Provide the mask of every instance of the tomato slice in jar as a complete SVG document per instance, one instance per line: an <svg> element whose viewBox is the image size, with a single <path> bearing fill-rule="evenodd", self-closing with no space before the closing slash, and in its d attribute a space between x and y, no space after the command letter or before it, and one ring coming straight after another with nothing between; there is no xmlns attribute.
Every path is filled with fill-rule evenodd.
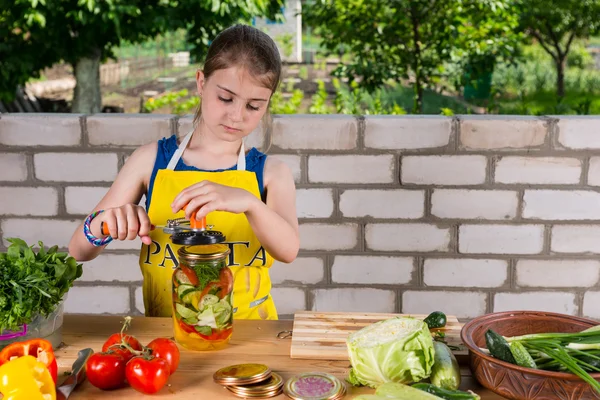
<svg viewBox="0 0 600 400"><path fill-rule="evenodd" d="M233 274L229 268L225 267L225 268L221 269L219 276L219 283L222 289L219 296L222 300L226 295L230 293L233 287Z"/></svg>
<svg viewBox="0 0 600 400"><path fill-rule="evenodd" d="M198 285L199 281L195 271L188 267L184 265L180 264L181 271L182 271L189 281L189 284L196 286Z"/></svg>

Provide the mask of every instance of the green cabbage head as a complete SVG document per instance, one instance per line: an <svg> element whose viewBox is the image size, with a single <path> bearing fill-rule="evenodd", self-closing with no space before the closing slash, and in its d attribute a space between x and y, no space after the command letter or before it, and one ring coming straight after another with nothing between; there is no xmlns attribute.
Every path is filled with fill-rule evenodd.
<svg viewBox="0 0 600 400"><path fill-rule="evenodd" d="M423 321L408 317L396 317L371 324L354 333L350 334L346 341L350 361L352 366L348 379L351 384L369 386L374 388L386 382L411 383L420 381L430 376L434 358L434 352L433 341L427 325Z"/></svg>

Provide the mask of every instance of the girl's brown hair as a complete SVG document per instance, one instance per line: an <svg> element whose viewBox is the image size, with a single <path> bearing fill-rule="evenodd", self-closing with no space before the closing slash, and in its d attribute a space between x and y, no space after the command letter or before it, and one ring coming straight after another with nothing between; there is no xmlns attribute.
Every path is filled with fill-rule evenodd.
<svg viewBox="0 0 600 400"><path fill-rule="evenodd" d="M208 80L215 71L233 67L243 67L265 87L270 89L274 94L279 84L282 66L279 51L274 41L265 33L253 27L241 24L237 24L222 31L212 42L208 50L203 69L205 80ZM268 107L261 123L265 132L265 151L271 146L272 120ZM194 117L194 127L199 123L202 114L200 102Z"/></svg>

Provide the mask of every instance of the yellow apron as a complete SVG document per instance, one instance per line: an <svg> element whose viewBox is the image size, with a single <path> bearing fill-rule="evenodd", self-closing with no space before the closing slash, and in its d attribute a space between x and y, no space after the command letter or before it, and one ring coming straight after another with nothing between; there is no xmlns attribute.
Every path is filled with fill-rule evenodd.
<svg viewBox="0 0 600 400"><path fill-rule="evenodd" d="M260 244L244 213L238 214L216 211L207 215L207 225L213 225L215 230L221 231L226 237L226 243L232 249L227 262L234 276L233 295L234 319L278 319L276 308L270 294L271 286L269 270L274 260ZM173 200L180 191L203 180L208 180L223 185L240 188L248 191L260 199L259 187L255 172L245 170L245 154L243 142L239 155L237 169L218 172L188 171L173 171L192 135L193 131L185 137L172 157L166 169L158 170L154 182L148 214L153 225L165 226L168 219L184 217L184 211L173 214L170 206ZM152 245L142 245L139 261L143 277L143 294L146 316L156 316L167 317L172 315L172 272L178 264L177 251L182 246L172 244L168 235L160 229L155 229L150 234Z"/></svg>

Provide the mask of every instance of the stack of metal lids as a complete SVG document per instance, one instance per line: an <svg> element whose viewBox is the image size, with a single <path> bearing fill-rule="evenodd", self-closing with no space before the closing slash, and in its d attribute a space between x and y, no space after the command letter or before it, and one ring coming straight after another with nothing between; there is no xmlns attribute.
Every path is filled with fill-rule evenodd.
<svg viewBox="0 0 600 400"><path fill-rule="evenodd" d="M247 398L265 398L277 396L282 392L283 384L283 380L281 376L271 371L270 368L262 364L237 364L220 369L214 373L213 378L216 383L226 387L231 392L238 397Z"/></svg>
<svg viewBox="0 0 600 400"><path fill-rule="evenodd" d="M318 372L310 372L297 375L289 379L286 383L283 390L287 396L295 400L337 400L343 398L346 393L346 386L337 378L330 374Z"/></svg>

